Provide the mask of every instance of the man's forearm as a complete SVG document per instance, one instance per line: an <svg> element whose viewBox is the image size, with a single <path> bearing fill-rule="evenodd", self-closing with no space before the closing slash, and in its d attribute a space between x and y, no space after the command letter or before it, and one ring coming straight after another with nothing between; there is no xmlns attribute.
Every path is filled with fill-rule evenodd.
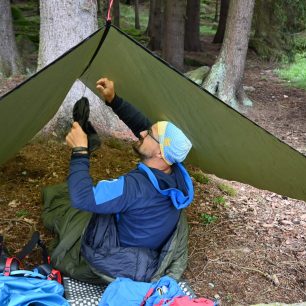
<svg viewBox="0 0 306 306"><path fill-rule="evenodd" d="M112 102L108 104L112 109L125 124L131 129L135 136L139 138L141 132L150 128L152 124L148 118L141 113L141 112L128 102L116 95Z"/></svg>
<svg viewBox="0 0 306 306"><path fill-rule="evenodd" d="M94 211L96 205L93 192L93 183L91 178L89 174L89 160L88 156L80 156L71 158L70 165L70 172L68 178L68 186L71 202L73 207L82 210L90 211Z"/></svg>

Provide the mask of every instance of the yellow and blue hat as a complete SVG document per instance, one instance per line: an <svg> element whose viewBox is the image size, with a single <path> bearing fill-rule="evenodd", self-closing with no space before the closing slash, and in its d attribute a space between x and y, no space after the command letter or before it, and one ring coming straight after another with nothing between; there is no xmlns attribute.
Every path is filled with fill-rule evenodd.
<svg viewBox="0 0 306 306"><path fill-rule="evenodd" d="M177 127L173 123L166 121L158 121L157 124L158 135L159 139L161 152L164 159L170 166L174 163L182 162L186 157L190 150L192 146L191 142L183 132Z"/></svg>

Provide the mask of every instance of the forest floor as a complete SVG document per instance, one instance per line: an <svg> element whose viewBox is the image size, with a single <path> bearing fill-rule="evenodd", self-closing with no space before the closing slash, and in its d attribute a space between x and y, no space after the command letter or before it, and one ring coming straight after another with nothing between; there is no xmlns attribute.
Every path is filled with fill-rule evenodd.
<svg viewBox="0 0 306 306"><path fill-rule="evenodd" d="M187 209L190 227L189 264L184 276L188 280L197 295L220 300L222 305L247 305L272 302L299 303L306 300L306 203L236 182L226 181L208 174L202 182L196 174L200 171L188 165L195 184L195 199L192 205ZM13 158L0 167L0 206L1 210L0 231L5 237L9 250L16 251L25 243L34 228L40 231L44 240L50 242L53 236L44 228L40 217L42 208L40 191L42 187L66 181L70 151L64 143L50 139L34 140L26 146ZM302 153L306 155L306 91L289 87L287 82L280 80L274 73L275 65L261 62L250 54L247 64L244 82L248 93L254 103L254 107L248 111L247 116L261 126ZM137 160L132 151L130 142L116 139L105 139L102 147L92 155L91 172L94 180L116 177L136 166ZM23 77L0 81L0 96L12 88L24 78ZM206 44L206 57L213 61L217 53L217 47Z"/></svg>

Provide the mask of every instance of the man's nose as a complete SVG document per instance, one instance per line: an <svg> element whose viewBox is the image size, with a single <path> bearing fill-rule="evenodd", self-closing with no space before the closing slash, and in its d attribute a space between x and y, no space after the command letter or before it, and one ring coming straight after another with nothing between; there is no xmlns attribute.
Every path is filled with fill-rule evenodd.
<svg viewBox="0 0 306 306"><path fill-rule="evenodd" d="M147 133L147 131L144 131L140 132L140 135L142 139L145 138L145 137Z"/></svg>

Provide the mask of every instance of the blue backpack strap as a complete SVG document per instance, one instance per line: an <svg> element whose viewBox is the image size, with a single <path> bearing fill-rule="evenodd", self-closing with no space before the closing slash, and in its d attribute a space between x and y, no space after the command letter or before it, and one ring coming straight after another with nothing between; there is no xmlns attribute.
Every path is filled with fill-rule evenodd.
<svg viewBox="0 0 306 306"><path fill-rule="evenodd" d="M37 270L37 269L32 270L34 271L24 270L20 270L12 271L10 274L10 276L19 276L30 277L35 278L46 279L46 276L42 274L40 274Z"/></svg>

